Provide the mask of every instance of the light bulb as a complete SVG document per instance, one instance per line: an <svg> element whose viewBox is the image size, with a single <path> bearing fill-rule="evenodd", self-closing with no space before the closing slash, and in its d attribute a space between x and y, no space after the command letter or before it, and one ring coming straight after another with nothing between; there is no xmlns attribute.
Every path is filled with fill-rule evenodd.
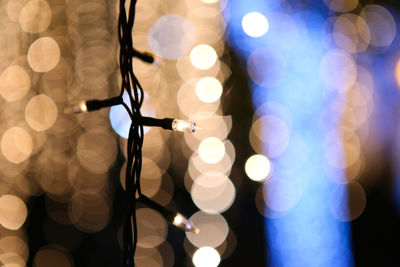
<svg viewBox="0 0 400 267"><path fill-rule="evenodd" d="M196 125L196 123L192 122L185 121L177 119L174 119L172 122L172 129L173 131L190 132L194 132L200 130L202 129Z"/></svg>
<svg viewBox="0 0 400 267"><path fill-rule="evenodd" d="M199 229L194 227L193 226L189 220L179 213L178 212L174 218L173 223L173 224L179 228L180 228L188 232L191 232L196 234L199 233Z"/></svg>
<svg viewBox="0 0 400 267"><path fill-rule="evenodd" d="M72 106L69 106L64 109L64 113L67 114L76 113L80 113L87 112L88 110L86 103L86 101L82 101L77 104Z"/></svg>

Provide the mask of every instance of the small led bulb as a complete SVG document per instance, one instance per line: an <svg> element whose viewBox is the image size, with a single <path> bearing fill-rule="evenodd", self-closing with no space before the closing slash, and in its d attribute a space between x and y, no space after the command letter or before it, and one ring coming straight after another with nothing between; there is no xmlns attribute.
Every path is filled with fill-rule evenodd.
<svg viewBox="0 0 400 267"><path fill-rule="evenodd" d="M86 103L86 101L82 101L77 104L72 106L69 106L64 109L64 113L66 114L77 113L81 113L86 112L88 111Z"/></svg>
<svg viewBox="0 0 400 267"><path fill-rule="evenodd" d="M179 228L180 228L188 232L191 232L196 234L199 233L199 229L194 227L193 226L189 220L179 213L177 213L173 221L173 224Z"/></svg>
<svg viewBox="0 0 400 267"><path fill-rule="evenodd" d="M196 123L192 122L185 121L177 119L174 119L172 122L172 129L173 131L190 132L194 132L200 130L202 129L196 125Z"/></svg>

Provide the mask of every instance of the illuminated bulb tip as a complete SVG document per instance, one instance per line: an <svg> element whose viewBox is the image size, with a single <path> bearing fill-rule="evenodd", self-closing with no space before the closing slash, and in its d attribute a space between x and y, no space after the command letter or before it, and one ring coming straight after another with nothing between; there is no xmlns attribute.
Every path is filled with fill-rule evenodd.
<svg viewBox="0 0 400 267"><path fill-rule="evenodd" d="M86 105L86 101L81 101L81 102L75 105L66 107L64 110L64 113L67 114L76 113L80 113L87 112L88 110Z"/></svg>
<svg viewBox="0 0 400 267"><path fill-rule="evenodd" d="M196 234L199 233L199 229L194 227L193 226L189 220L179 213L174 217L173 224L179 228L180 228L188 232L191 232Z"/></svg>
<svg viewBox="0 0 400 267"><path fill-rule="evenodd" d="M174 119L172 123L172 130L176 131L187 132L193 132L201 130L201 128L197 126L196 127L196 123L192 122L185 121L177 119Z"/></svg>

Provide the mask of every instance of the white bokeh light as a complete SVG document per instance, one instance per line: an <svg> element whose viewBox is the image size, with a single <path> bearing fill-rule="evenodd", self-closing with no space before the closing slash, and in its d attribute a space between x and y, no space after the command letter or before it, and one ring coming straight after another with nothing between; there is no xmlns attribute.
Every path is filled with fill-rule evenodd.
<svg viewBox="0 0 400 267"><path fill-rule="evenodd" d="M219 253L213 248L209 247L204 247L200 248L194 253L193 258L193 264L197 267L214 267L218 266L221 260Z"/></svg>
<svg viewBox="0 0 400 267"><path fill-rule="evenodd" d="M260 37L262 36L268 31L269 27L269 23L266 17L260 13L256 12L252 12L245 15L242 20L242 27L244 32L248 35L252 37Z"/></svg>
<svg viewBox="0 0 400 267"><path fill-rule="evenodd" d="M218 56L215 51L214 48L206 44L200 44L193 48L191 52L190 53L190 60L194 67L201 70L206 70L211 68L216 62L218 58Z"/></svg>
<svg viewBox="0 0 400 267"><path fill-rule="evenodd" d="M223 142L219 139L215 137L208 137L201 142L199 146L199 154L202 160L208 163L213 164L217 163L218 162L224 157L225 151L225 147Z"/></svg>
<svg viewBox="0 0 400 267"><path fill-rule="evenodd" d="M270 174L271 170L271 164L269 160L266 156L258 154L250 157L249 158L246 162L245 167L245 171L247 175L251 180L256 181L263 181Z"/></svg>

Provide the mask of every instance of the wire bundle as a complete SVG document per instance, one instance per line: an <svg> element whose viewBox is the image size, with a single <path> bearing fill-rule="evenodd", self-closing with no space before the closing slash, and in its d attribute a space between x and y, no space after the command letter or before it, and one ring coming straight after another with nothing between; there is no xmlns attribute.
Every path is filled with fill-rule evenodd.
<svg viewBox="0 0 400 267"><path fill-rule="evenodd" d="M136 0L131 0L128 11L128 17L125 8L125 0L120 0L120 6L118 22L118 37L120 45L120 51L119 58L120 70L122 79L120 96L122 99L122 95L125 91L129 94L130 108L126 103L122 102L132 121L130 127L127 145L127 153L126 176L125 182L126 190L126 216L124 228L124 244L123 265L131 267L134 267L134 256L137 244L136 200L136 194L142 195L140 187L140 179L142 164L142 155L143 135L144 137L142 118L140 111L141 106L143 102L143 90L133 71L132 64L133 52L132 30L134 25Z"/></svg>
<svg viewBox="0 0 400 267"><path fill-rule="evenodd" d="M128 17L125 6L125 0L120 0L120 5L118 21L118 37L120 45L119 63L122 82L119 96L103 100L84 100L75 105L69 106L64 109L64 113L78 113L95 111L96 110L117 105L123 105L130 117L131 121L127 143L127 154L125 186L126 190L125 198L126 208L126 213L124 227L124 241L123 266L134 267L134 256L137 244L137 230L136 207L137 201L158 211L171 223L185 231L196 233L200 231L192 225L190 221L181 214L171 209L165 207L159 204L142 194L140 185L140 181L142 165L142 150L144 133L143 126L161 127L168 130L192 133L200 129L195 123L177 119L168 118L160 119L142 116L140 111L143 101L144 94L141 86L133 71L132 64L133 56L149 64L157 62L154 55L148 52L141 52L133 47L132 34L133 24L134 26L136 0L131 0L128 10ZM129 105L123 101L123 95L126 91L129 97Z"/></svg>

